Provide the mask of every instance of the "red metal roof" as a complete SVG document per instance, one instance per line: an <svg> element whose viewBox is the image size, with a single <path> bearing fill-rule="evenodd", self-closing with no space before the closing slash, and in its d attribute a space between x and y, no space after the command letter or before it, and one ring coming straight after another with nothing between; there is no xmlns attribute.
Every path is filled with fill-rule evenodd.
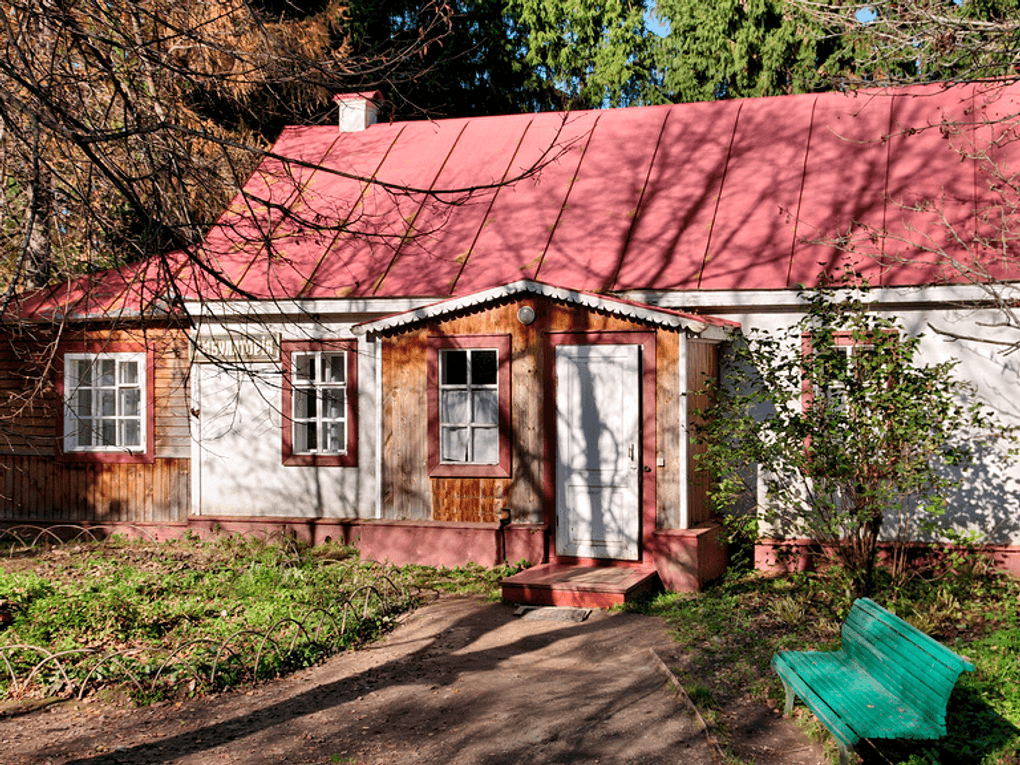
<svg viewBox="0 0 1020 765"><path fill-rule="evenodd" d="M962 281L957 272L930 251L946 246L963 257L938 214L966 235L982 230L982 212L996 202L987 168L967 150L1006 128L987 119L1020 112L1020 86L969 84L805 95L569 113L547 113L374 125L361 132L339 134L336 127L289 127L195 254L240 289L232 291L193 264L180 269L177 286L191 298L459 297L524 279L581 291L785 289L815 282L823 268L837 273L848 259L830 240L858 232L862 224L891 233L885 241L865 242L852 261L876 285L914 285ZM1019 274L987 256L984 264L996 276L1017 279ZM1005 157L1013 143L994 149Z"/></svg>

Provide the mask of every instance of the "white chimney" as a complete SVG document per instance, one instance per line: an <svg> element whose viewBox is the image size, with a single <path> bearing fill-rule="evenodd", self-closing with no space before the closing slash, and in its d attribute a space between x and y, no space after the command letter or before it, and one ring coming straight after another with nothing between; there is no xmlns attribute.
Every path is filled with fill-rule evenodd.
<svg viewBox="0 0 1020 765"><path fill-rule="evenodd" d="M339 105L339 132L357 132L365 129L377 121L378 104L382 101L382 95L380 91L365 91L367 92L337 94L332 100Z"/></svg>

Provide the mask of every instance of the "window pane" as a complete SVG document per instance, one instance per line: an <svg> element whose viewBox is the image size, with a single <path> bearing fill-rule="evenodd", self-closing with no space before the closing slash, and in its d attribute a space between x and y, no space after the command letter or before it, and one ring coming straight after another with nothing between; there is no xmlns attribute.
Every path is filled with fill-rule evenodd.
<svg viewBox="0 0 1020 765"><path fill-rule="evenodd" d="M74 443L80 447L92 446L92 421L89 419L83 419L76 423L76 437Z"/></svg>
<svg viewBox="0 0 1020 765"><path fill-rule="evenodd" d="M495 390L484 390L473 390L473 413L472 422L475 424L494 425L498 423L498 392Z"/></svg>
<svg viewBox="0 0 1020 765"><path fill-rule="evenodd" d="M95 385L99 387L114 387L116 384L115 370L116 372L116 361L112 359L101 359L99 363L99 374Z"/></svg>
<svg viewBox="0 0 1020 765"><path fill-rule="evenodd" d="M445 385L467 385L467 352L462 350L441 350L441 383Z"/></svg>
<svg viewBox="0 0 1020 765"><path fill-rule="evenodd" d="M465 390L445 390L441 392L440 423L467 424L469 420L469 393Z"/></svg>
<svg viewBox="0 0 1020 765"><path fill-rule="evenodd" d="M331 354L323 357L323 381L330 383L341 383L345 382L346 364L345 354Z"/></svg>
<svg viewBox="0 0 1020 765"><path fill-rule="evenodd" d="M141 391L137 389L122 389L120 392L120 415L127 417L137 417L140 415Z"/></svg>
<svg viewBox="0 0 1020 765"><path fill-rule="evenodd" d="M92 365L91 361L83 360L78 360L75 364L77 375L76 383L80 386L92 386Z"/></svg>
<svg viewBox="0 0 1020 765"><path fill-rule="evenodd" d="M141 442L140 433L141 435L140 425L140 421L136 420L124 420L122 423L122 441L120 445L129 447L134 446L140 446Z"/></svg>
<svg viewBox="0 0 1020 765"><path fill-rule="evenodd" d="M497 352L494 350L476 350L472 352L471 365L471 379L472 385L495 385L497 381Z"/></svg>
<svg viewBox="0 0 1020 765"><path fill-rule="evenodd" d="M116 441L117 433L117 421L114 419L105 419L100 421L101 444L105 446L113 446L117 445Z"/></svg>
<svg viewBox="0 0 1020 765"><path fill-rule="evenodd" d="M313 422L300 422L294 424L294 438L293 451L298 452L308 452L315 449L317 441L316 424Z"/></svg>
<svg viewBox="0 0 1020 765"><path fill-rule="evenodd" d="M468 456L467 452L468 442L468 429L464 427L442 427L440 431L440 456L442 461L449 462L467 462Z"/></svg>
<svg viewBox="0 0 1020 765"><path fill-rule="evenodd" d="M293 359L294 373L295 381L307 384L316 380L315 367L315 356L310 354L294 354Z"/></svg>
<svg viewBox="0 0 1020 765"><path fill-rule="evenodd" d="M343 419L345 415L346 393L346 389L341 388L337 389L327 389L323 390L323 417L327 419L334 420Z"/></svg>
<svg viewBox="0 0 1020 765"><path fill-rule="evenodd" d="M314 389L306 390L297 389L293 391L294 409L294 415L295 419L302 419L315 418L317 409L317 396Z"/></svg>
<svg viewBox="0 0 1020 765"><path fill-rule="evenodd" d="M100 410L99 414L104 417L113 417L117 415L116 406L116 390L98 390L100 401Z"/></svg>
<svg viewBox="0 0 1020 765"><path fill-rule="evenodd" d="M473 462L481 464L496 464L498 461L498 428L473 428Z"/></svg>
<svg viewBox="0 0 1020 765"><path fill-rule="evenodd" d="M90 418L92 415L92 390L77 390L76 397L76 404L75 411L79 418Z"/></svg>
<svg viewBox="0 0 1020 765"><path fill-rule="evenodd" d="M343 422L327 423L324 428L324 451L340 453L345 452L346 440L346 424Z"/></svg>
<svg viewBox="0 0 1020 765"><path fill-rule="evenodd" d="M134 361L120 362L119 368L120 372L120 383L123 385L138 385L138 363Z"/></svg>

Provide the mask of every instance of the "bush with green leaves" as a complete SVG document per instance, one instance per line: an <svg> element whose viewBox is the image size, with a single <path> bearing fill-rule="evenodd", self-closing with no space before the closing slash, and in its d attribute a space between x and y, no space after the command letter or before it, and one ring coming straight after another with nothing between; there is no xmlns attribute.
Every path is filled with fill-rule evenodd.
<svg viewBox="0 0 1020 765"><path fill-rule="evenodd" d="M853 573L856 594L870 592L884 526L892 526L899 540L934 533L936 518L946 510L946 493L959 485L975 459L1012 458L1013 451L1000 448L1013 434L980 402L972 385L956 378L954 362L925 364L920 357L920 337L906 334L897 320L868 311L868 286L847 281L801 292L807 308L800 322L780 332L751 331L746 337L735 337L725 385L712 385L712 404L696 416L696 437L707 446L699 465L714 475L714 499L721 508L749 508L779 536L809 538Z"/></svg>

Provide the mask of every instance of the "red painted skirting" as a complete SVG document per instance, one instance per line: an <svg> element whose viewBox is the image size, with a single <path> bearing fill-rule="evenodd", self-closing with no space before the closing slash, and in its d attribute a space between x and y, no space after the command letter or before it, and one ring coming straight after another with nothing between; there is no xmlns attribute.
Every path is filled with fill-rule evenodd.
<svg viewBox="0 0 1020 765"><path fill-rule="evenodd" d="M807 539L786 540L770 539L762 539L755 547L755 568L768 573L777 575L796 571L808 571L816 568L820 559L824 558L818 545ZM972 548L975 552L989 556L996 567L1020 578L1020 545L977 545ZM921 543L910 544L908 555L922 556L931 550L931 546ZM887 557L891 551L891 545L880 543L880 557ZM946 552L958 549L956 545L947 544L939 547Z"/></svg>
<svg viewBox="0 0 1020 765"><path fill-rule="evenodd" d="M653 563L665 588L669 591L698 591L707 583L722 576L725 572L728 560L726 546L721 540L722 526L717 523L710 522L691 529L661 530L655 531L648 542L646 551Z"/></svg>

